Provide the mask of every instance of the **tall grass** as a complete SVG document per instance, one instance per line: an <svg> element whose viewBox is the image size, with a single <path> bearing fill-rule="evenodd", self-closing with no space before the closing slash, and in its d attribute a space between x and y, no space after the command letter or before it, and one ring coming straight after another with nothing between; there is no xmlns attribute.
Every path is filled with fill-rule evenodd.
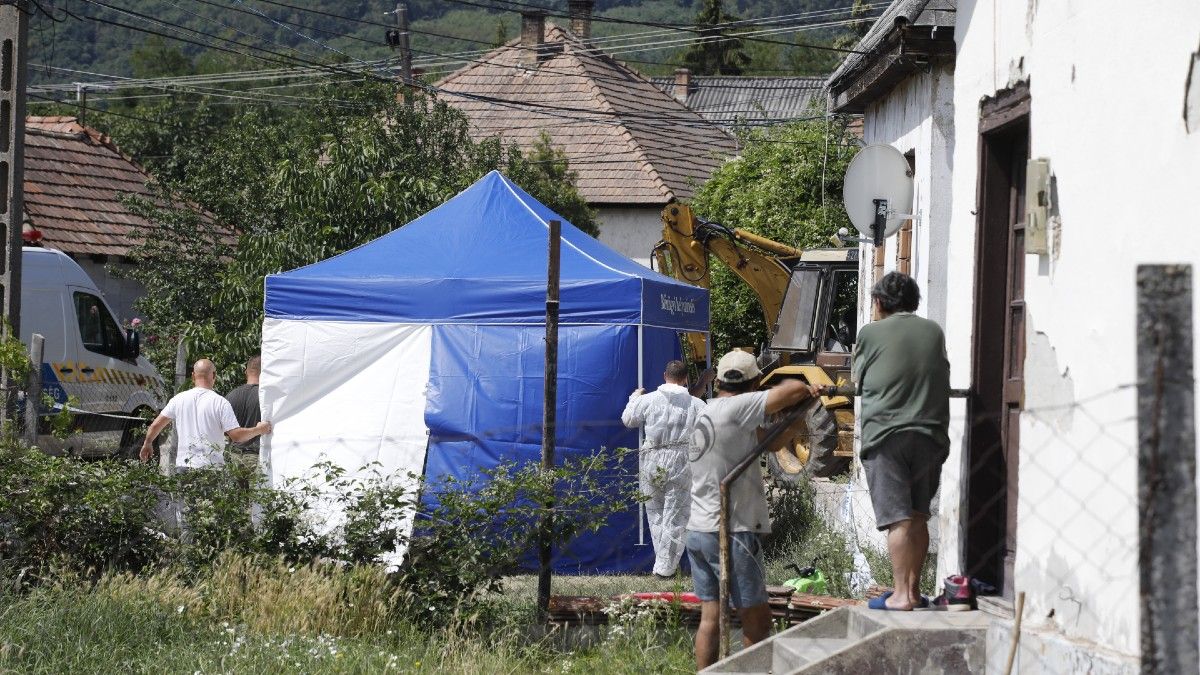
<svg viewBox="0 0 1200 675"><path fill-rule="evenodd" d="M56 582L30 588L18 594L0 592L0 672L45 673L242 673L281 672L312 673L626 673L691 671L691 641L687 630L643 614L633 614L600 631L590 647L583 648L559 634L537 635L528 630L531 606L525 605L494 615L492 623L444 628L416 625L396 618L388 606L393 592L374 569L321 565L297 567L257 556L222 555L209 573L191 578L168 569L137 576L115 572L92 582L66 571L55 575Z"/></svg>

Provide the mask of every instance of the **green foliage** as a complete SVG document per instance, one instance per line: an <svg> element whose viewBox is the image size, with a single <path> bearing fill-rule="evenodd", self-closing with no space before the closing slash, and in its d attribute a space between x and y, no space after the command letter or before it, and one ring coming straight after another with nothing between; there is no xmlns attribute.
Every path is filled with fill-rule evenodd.
<svg viewBox="0 0 1200 675"><path fill-rule="evenodd" d="M38 577L48 565L68 560L80 570L137 569L163 557L165 536L154 514L162 491L160 478L146 465L127 465L108 462L84 462L65 457L52 457L36 449L27 449L6 441L0 447L0 574L10 577Z"/></svg>
<svg viewBox="0 0 1200 675"><path fill-rule="evenodd" d="M700 217L732 227L741 228L802 249L832 245L828 239L841 227L850 225L842 204L842 182L846 168L856 149L857 138L846 128L847 121L836 117L826 120L801 121L781 126L742 133L744 149L740 157L721 166L695 194L692 207ZM715 354L737 347L758 347L768 338L760 302L750 288L719 262L712 265L712 334Z"/></svg>
<svg viewBox="0 0 1200 675"><path fill-rule="evenodd" d="M621 462L621 453L569 461L546 473L535 465L498 467L461 480L447 479L425 485L416 476L351 475L327 465L311 480L296 480L278 491L265 487L251 463L229 461L225 467L191 471L172 477L161 476L151 465L110 460L86 462L5 443L0 451L0 578L45 581L56 566L73 569L92 579L108 571L140 571L170 564L190 576L201 574L229 555L260 556L301 566L317 559L344 566L390 566L385 581L396 612L425 623L469 623L479 620L483 601L500 590L500 575L516 567L521 556L532 549L545 504L553 502L558 513L550 537L556 547L603 526L609 515L636 499L633 488L615 488L605 483L612 462ZM433 509L421 505L422 490L438 499ZM407 549L402 563L395 565L394 550ZM176 510L182 514L182 528L174 523Z"/></svg>
<svg viewBox="0 0 1200 675"><path fill-rule="evenodd" d="M852 597L847 576L853 569L853 558L847 541L841 534L828 526L815 508L813 487L808 481L793 484L773 484L770 488L769 500L772 531L764 549L769 583L778 583L796 576L796 572L788 566L794 564L801 566L813 565L823 571L827 580L829 594L840 597Z"/></svg>
<svg viewBox="0 0 1200 675"><path fill-rule="evenodd" d="M186 75L193 74L195 69L192 60L181 51L178 46L166 43L162 37L155 35L149 35L142 46L133 50L128 57L134 78L148 78Z"/></svg>
<svg viewBox="0 0 1200 675"><path fill-rule="evenodd" d="M189 153L182 176L164 181L166 194L159 200L132 200L132 207L156 225L141 230L144 241L132 254L139 263L130 273L148 289L138 308L146 319L145 331L148 356L165 372L171 372L176 339L186 336L193 354L205 354L221 365L240 363L259 350L264 276L320 261L383 235L429 211L493 169L500 169L534 196L590 234L596 232L595 217L571 183L574 178L562 153L543 138L528 157L497 140L472 141L465 116L448 106L418 96L411 106L398 102L391 84L364 83L327 90L316 110L249 109L239 114ZM207 217L197 216L195 209L163 206L170 203L202 208ZM233 369L225 368L224 377L233 377Z"/></svg>
<svg viewBox="0 0 1200 675"><path fill-rule="evenodd" d="M68 396L66 403L54 413L48 416L48 421L50 433L54 438L64 440L70 437L74 429L74 415L70 409L78 407L79 401L77 396ZM57 404L54 398L47 394L42 393L42 404L47 408L53 409Z"/></svg>
<svg viewBox="0 0 1200 675"><path fill-rule="evenodd" d="M695 20L695 26L699 29L698 40L704 40L689 47L682 57L683 65L698 75L743 75L751 63L751 56L746 53L743 40L737 37L735 32L717 27L721 24L738 21L739 17L725 11L722 0L704 0L702 7Z"/></svg>
<svg viewBox="0 0 1200 675"><path fill-rule="evenodd" d="M15 335L11 327L5 321L0 330L0 369L6 370L9 374L10 378L16 382L24 382L31 372L32 364L25 346Z"/></svg>

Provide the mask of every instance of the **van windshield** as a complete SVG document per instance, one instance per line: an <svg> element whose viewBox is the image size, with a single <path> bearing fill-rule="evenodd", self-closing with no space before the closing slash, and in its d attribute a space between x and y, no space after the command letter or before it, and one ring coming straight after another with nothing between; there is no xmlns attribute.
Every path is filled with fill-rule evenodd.
<svg viewBox="0 0 1200 675"><path fill-rule="evenodd" d="M123 334L101 299L93 294L76 291L74 295L75 305L80 335L84 348L92 352L122 359L125 351L125 342Z"/></svg>

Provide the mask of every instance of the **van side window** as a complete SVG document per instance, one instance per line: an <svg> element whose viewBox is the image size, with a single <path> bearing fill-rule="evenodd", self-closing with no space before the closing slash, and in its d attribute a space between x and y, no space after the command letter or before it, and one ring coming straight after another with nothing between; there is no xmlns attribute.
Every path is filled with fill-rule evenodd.
<svg viewBox="0 0 1200 675"><path fill-rule="evenodd" d="M123 357L125 350L124 335L99 297L85 292L74 292L76 314L82 342L84 347L91 352L119 358Z"/></svg>

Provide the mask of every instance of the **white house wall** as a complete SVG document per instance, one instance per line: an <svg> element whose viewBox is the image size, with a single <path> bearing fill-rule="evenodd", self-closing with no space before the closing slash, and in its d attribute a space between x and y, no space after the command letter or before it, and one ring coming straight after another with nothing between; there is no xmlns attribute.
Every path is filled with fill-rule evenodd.
<svg viewBox="0 0 1200 675"><path fill-rule="evenodd" d="M944 326L946 321L947 236L951 200L949 176L952 168L954 141L953 116L953 64L943 64L910 77L866 110L864 116L864 143L890 145L903 153L913 152L915 164L914 181L914 211L920 216L914 224L910 254L910 272L920 285L923 297L918 313ZM852 483L857 489L838 492L838 516L850 520L858 543L868 543L881 551L886 549L886 542L874 526L874 518L860 465L856 465ZM939 568L941 576L957 572L959 539L957 527L945 528L944 523L957 523L959 505L943 501L939 506L941 517L931 523L931 536L938 551L951 549L947 564ZM860 253L860 326L869 321L871 312L870 289L874 282L873 245L862 245ZM898 236L885 239L884 274L897 268ZM961 442L957 438L942 481L957 482ZM955 416L961 421L963 414L961 401L954 401Z"/></svg>
<svg viewBox="0 0 1200 675"><path fill-rule="evenodd" d="M958 1L952 198L947 236L948 278L945 293L948 346L956 386L965 386L971 363L979 100L1027 78L1031 94L1031 156L1049 158L1057 184L1058 221L1052 223L1051 254L1026 256L1027 352L1025 367L1025 408L1022 414L1015 588L1027 594L1023 621L1031 629L1132 657L1139 652L1136 424L1136 384L1135 270L1138 263L1200 263L1200 237L1190 230L1196 221L1194 203L1200 179L1200 130L1185 129L1188 72L1200 44L1200 3L1180 0L1131 4L1114 0ZM947 483L941 504L955 501L956 481Z"/></svg>
<svg viewBox="0 0 1200 675"><path fill-rule="evenodd" d="M613 249L649 268L652 248L661 239L662 225L660 214L664 205L643 207L601 206L596 207L599 224L599 240Z"/></svg>

